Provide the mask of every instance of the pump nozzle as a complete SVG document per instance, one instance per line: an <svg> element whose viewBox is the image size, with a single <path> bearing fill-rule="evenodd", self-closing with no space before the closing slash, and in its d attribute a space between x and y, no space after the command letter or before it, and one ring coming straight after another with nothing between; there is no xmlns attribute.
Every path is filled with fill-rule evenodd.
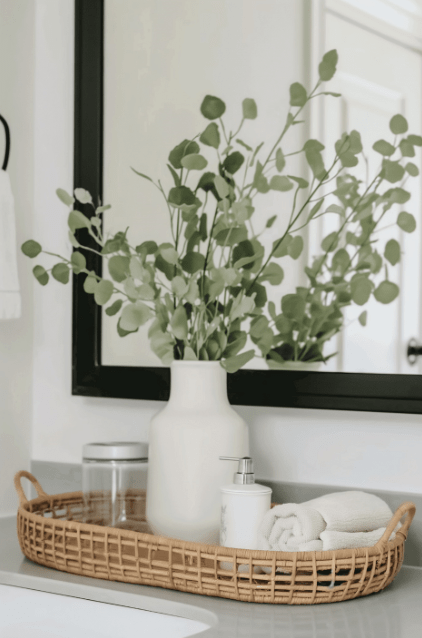
<svg viewBox="0 0 422 638"><path fill-rule="evenodd" d="M234 476L234 484L255 484L255 478L253 465L253 461L251 457L230 457L220 456L219 459L222 460L229 460L238 461L238 469Z"/></svg>

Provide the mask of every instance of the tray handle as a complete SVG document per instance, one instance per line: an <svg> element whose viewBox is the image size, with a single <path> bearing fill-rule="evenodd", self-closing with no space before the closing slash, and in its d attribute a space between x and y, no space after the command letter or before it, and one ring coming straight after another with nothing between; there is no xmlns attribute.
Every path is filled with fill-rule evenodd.
<svg viewBox="0 0 422 638"><path fill-rule="evenodd" d="M32 482L36 490L39 497L47 497L49 496L43 489L35 477L29 472L23 470L18 472L17 472L14 478L14 482L15 488L19 497L19 501L21 506L25 504L29 501L25 494L21 484L21 478L23 477L27 478L31 482Z"/></svg>
<svg viewBox="0 0 422 638"><path fill-rule="evenodd" d="M395 528L404 515L407 514L406 518L397 533L403 534L405 540L407 537L408 530L416 512L416 507L414 503L410 502L405 502L398 507L380 540L376 543L376 547L380 546L388 541Z"/></svg>

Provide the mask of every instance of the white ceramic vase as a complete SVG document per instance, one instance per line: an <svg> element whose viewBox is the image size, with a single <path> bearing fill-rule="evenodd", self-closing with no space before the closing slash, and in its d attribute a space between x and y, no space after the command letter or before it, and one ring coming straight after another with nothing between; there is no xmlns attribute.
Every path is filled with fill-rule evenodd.
<svg viewBox="0 0 422 638"><path fill-rule="evenodd" d="M146 512L149 525L155 534L198 542L218 543L220 520L220 487L232 482L237 464L219 460L219 456L249 457L249 435L247 425L230 405L227 396L227 374L219 362L175 361L171 364L171 390L169 403L151 420L149 438L149 459Z"/></svg>

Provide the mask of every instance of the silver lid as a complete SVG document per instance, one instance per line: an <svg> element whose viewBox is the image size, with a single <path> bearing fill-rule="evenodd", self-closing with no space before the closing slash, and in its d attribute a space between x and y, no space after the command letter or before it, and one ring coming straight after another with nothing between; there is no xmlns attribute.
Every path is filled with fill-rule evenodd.
<svg viewBox="0 0 422 638"><path fill-rule="evenodd" d="M114 442L94 443L88 443L83 446L83 459L90 460L148 460L148 444L144 442Z"/></svg>
<svg viewBox="0 0 422 638"><path fill-rule="evenodd" d="M238 485L251 484L255 484L255 477L253 465L253 461L251 457L218 457L222 460L229 460L238 461L238 470L234 475L233 482Z"/></svg>

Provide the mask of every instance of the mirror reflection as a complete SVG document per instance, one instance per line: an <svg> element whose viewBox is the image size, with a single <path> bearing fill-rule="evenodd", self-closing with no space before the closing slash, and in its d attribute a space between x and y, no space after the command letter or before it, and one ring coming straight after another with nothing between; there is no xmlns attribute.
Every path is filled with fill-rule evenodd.
<svg viewBox="0 0 422 638"><path fill-rule="evenodd" d="M104 215L107 237L128 227L127 238L133 247L147 240L162 244L174 242L175 232L185 253L206 252L210 234L216 239L213 253L215 303L228 303L218 296L219 277L233 277L233 289L245 285L257 308L242 352L254 349L257 355L245 365L250 368L313 369L322 371L420 373L418 360L411 366L407 357L407 342L420 336L420 251L422 59L415 28L422 14L418 2L401 28L392 16L362 10L357 2L328 2L318 14L305 12L301 4L281 0L215 0L211 5L188 0L105 1L104 202L113 205ZM104 314L102 356L104 365L165 366L150 346L147 324L122 339L117 332L118 317ZM169 220L169 193L183 185L195 194L196 201L175 202L173 228ZM165 275L165 263L161 274L173 295L175 284ZM225 184L232 189L228 195L230 210L224 210ZM226 229L236 219L236 233ZM241 283L235 277L238 270L245 274Z"/></svg>

